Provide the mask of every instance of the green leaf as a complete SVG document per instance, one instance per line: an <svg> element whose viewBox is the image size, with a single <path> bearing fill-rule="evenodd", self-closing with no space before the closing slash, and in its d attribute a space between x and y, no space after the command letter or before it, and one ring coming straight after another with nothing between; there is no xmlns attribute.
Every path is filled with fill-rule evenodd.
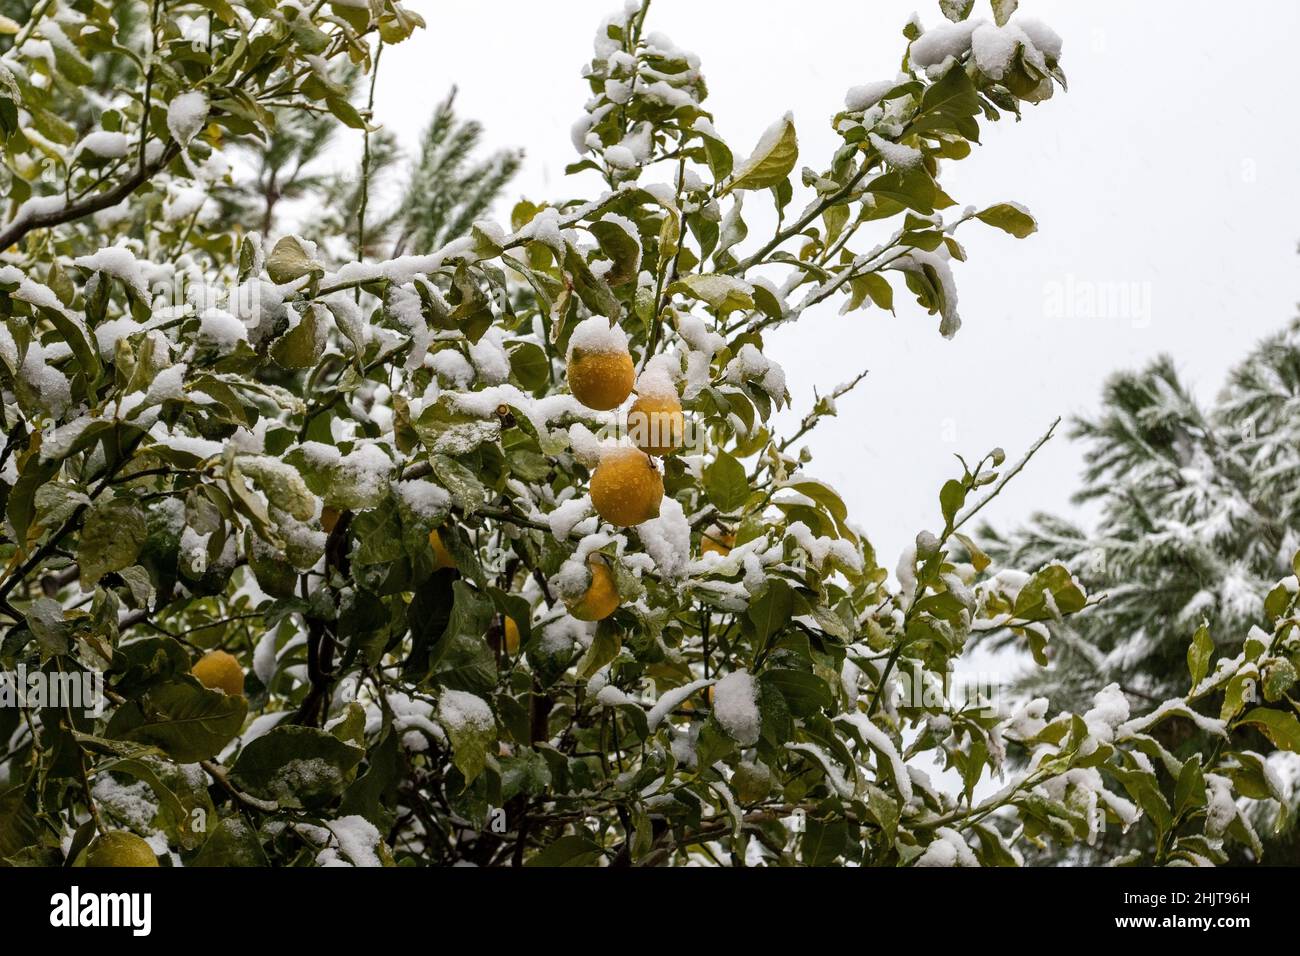
<svg viewBox="0 0 1300 956"><path fill-rule="evenodd" d="M520 648L525 647L531 639L532 634L531 629L532 609L528 600L519 595L508 592L496 587L489 587L487 592L497 610L502 616L511 618L519 630Z"/></svg>
<svg viewBox="0 0 1300 956"><path fill-rule="evenodd" d="M194 677L184 676L154 685L140 701L129 701L117 709L104 732L108 738L143 743L157 747L173 759L183 763L190 763L214 757L240 732L247 712L247 703L243 697L231 697L220 691L204 688Z"/></svg>
<svg viewBox="0 0 1300 956"><path fill-rule="evenodd" d="M1264 600L1264 609L1265 615L1270 622L1274 622L1284 615L1289 607L1293 596L1285 584L1279 584L1270 591Z"/></svg>
<svg viewBox="0 0 1300 956"><path fill-rule="evenodd" d="M504 802L521 793L531 796L542 795L552 783L552 775L545 758L533 748L523 747L513 756L500 758L502 798Z"/></svg>
<svg viewBox="0 0 1300 956"><path fill-rule="evenodd" d="M605 218L590 224L587 228L596 237L601 249L613 264L604 277L609 286L617 286L637 278L642 251L639 238L631 233L618 221Z"/></svg>
<svg viewBox="0 0 1300 956"><path fill-rule="evenodd" d="M146 519L143 509L131 499L123 497L99 500L86 513L78 548L78 559L83 587L92 588L104 574L123 569L135 563L147 537Z"/></svg>
<svg viewBox="0 0 1300 956"><path fill-rule="evenodd" d="M843 816L834 816L825 821L810 817L806 821L805 831L801 843L801 861L808 866L831 866L849 845L848 823Z"/></svg>
<svg viewBox="0 0 1300 956"><path fill-rule="evenodd" d="M203 835L192 828L194 810L200 811L206 820L215 815L215 809L207 789L207 778L201 775L196 782L178 765L153 758L123 759L100 766L99 772L110 770L130 775L146 783L158 799L160 815L169 836L186 849L192 849L203 842Z"/></svg>
<svg viewBox="0 0 1300 956"><path fill-rule="evenodd" d="M51 598L41 597L31 603L25 613L25 620L28 628L36 638L44 657L68 654L70 647L71 624L65 619L65 613L60 603Z"/></svg>
<svg viewBox="0 0 1300 956"><path fill-rule="evenodd" d="M526 862L526 866L535 867L580 867L592 864L602 856L602 848L586 837L577 834L560 837Z"/></svg>
<svg viewBox="0 0 1300 956"><path fill-rule="evenodd" d="M957 514L965 503L966 495L966 486L960 481L956 479L950 479L942 486L940 494L940 500L943 517L948 527L951 527Z"/></svg>
<svg viewBox="0 0 1300 956"><path fill-rule="evenodd" d="M620 316L621 307L608 282L603 278L595 274L581 254L570 245L567 250L564 262L565 271L571 276L574 288L585 305L594 312L607 318L616 319Z"/></svg>
<svg viewBox="0 0 1300 956"><path fill-rule="evenodd" d="M339 811L341 815L359 814L384 831L391 825L392 817L389 808L395 805L398 786L401 778L403 757L399 745L399 734L390 728L370 750L367 760L367 769L349 787L342 800Z"/></svg>
<svg viewBox="0 0 1300 956"><path fill-rule="evenodd" d="M1185 762L1176 782L1174 811L1176 816L1183 817L1192 810L1204 806L1207 800L1204 776L1201 765L1200 754L1195 754Z"/></svg>
<svg viewBox="0 0 1300 956"><path fill-rule="evenodd" d="M550 380L550 364L545 352L539 345L532 343L521 343L510 350L509 358L512 374L522 388L528 391L535 391L548 385Z"/></svg>
<svg viewBox="0 0 1300 956"><path fill-rule="evenodd" d="M982 572L991 564L991 560L970 537L960 532L955 532L954 536L964 545L970 557L972 565L977 573Z"/></svg>
<svg viewBox="0 0 1300 956"><path fill-rule="evenodd" d="M94 380L101 372L101 364L97 347L83 322L72 313L62 308L51 308L43 306L38 310L54 324L59 334L71 350L87 379Z"/></svg>
<svg viewBox="0 0 1300 956"><path fill-rule="evenodd" d="M940 0L940 9L944 16L953 22L960 22L966 20L974 6L974 0Z"/></svg>
<svg viewBox="0 0 1300 956"><path fill-rule="evenodd" d="M1281 657L1271 659L1265 669L1264 676L1263 689L1265 700L1271 703L1275 703L1282 699L1296 682L1297 674L1295 666L1286 658Z"/></svg>
<svg viewBox="0 0 1300 956"><path fill-rule="evenodd" d="M816 480L801 479L787 482L781 487L791 489L811 499L829 514L840 536L850 540L857 540L848 523L848 509L838 492L827 484Z"/></svg>
<svg viewBox="0 0 1300 956"><path fill-rule="evenodd" d="M927 172L919 168L892 171L877 177L867 184L866 191L874 196L894 201L905 207L927 215L942 207L945 202L934 181Z"/></svg>
<svg viewBox="0 0 1300 956"><path fill-rule="evenodd" d="M1002 203L987 208L977 213L976 218L985 223L1007 232L1017 238L1025 238L1038 230L1036 222L1024 207L1011 203Z"/></svg>
<svg viewBox="0 0 1300 956"><path fill-rule="evenodd" d="M1013 611L1017 618L1027 621L1041 621L1055 618L1052 607L1064 615L1080 611L1086 604L1086 596L1068 570L1061 564L1051 564L1037 571L1022 588L1017 596Z"/></svg>
<svg viewBox="0 0 1300 956"><path fill-rule="evenodd" d="M444 691L439 701L438 717L452 745L454 765L462 772L467 787L484 770L489 750L497 739L495 719L488 703L476 695L463 691Z"/></svg>
<svg viewBox="0 0 1300 956"><path fill-rule="evenodd" d="M734 166L733 154L727 144L713 131L711 126L705 128L711 131L706 132L697 125L694 130L704 140L705 158L715 182L723 182L731 173Z"/></svg>
<svg viewBox="0 0 1300 956"><path fill-rule="evenodd" d="M754 625L757 636L757 642L761 647L774 635L780 632L790 621L793 611L793 592L787 583L779 578L769 578L765 591L747 608L747 616Z"/></svg>
<svg viewBox="0 0 1300 956"><path fill-rule="evenodd" d="M1232 780L1235 788L1241 795L1253 799L1274 799L1281 803L1287 800L1286 794L1282 789L1278 777L1259 754L1251 752L1238 752L1225 755L1229 759L1222 764L1223 770Z"/></svg>
<svg viewBox="0 0 1300 956"><path fill-rule="evenodd" d="M1300 722L1295 714L1291 712L1261 707L1256 707L1245 714L1238 722L1256 726L1279 748L1294 753L1300 753Z"/></svg>
<svg viewBox="0 0 1300 956"><path fill-rule="evenodd" d="M173 637L162 635L149 635L118 646L114 650L109 671L113 678L113 686L119 694L129 697L137 696L153 684L164 682L188 673L190 666L190 658L184 647Z"/></svg>
<svg viewBox="0 0 1300 956"><path fill-rule="evenodd" d="M834 706L834 698L825 681L811 673L787 668L770 668L763 671L762 678L765 684L770 684L780 691L789 706L791 713L800 718Z"/></svg>
<svg viewBox="0 0 1300 956"><path fill-rule="evenodd" d="M17 537L19 551L26 552L27 533L36 517L36 492L59 471L60 463L55 460L45 460L42 454L29 455L18 471L18 479L9 492L9 501L5 503L5 511Z"/></svg>
<svg viewBox="0 0 1300 956"><path fill-rule="evenodd" d="M256 797L274 801L283 807L317 808L326 805L350 783L355 769L365 755L365 750L346 743L334 735L312 727L281 725L248 743L240 753L229 775L232 783Z"/></svg>
<svg viewBox="0 0 1300 956"><path fill-rule="evenodd" d="M578 677L583 680L587 680L601 668L615 659L622 647L622 633L619 627L608 618L599 622L591 644L580 660L577 666Z"/></svg>
<svg viewBox="0 0 1300 956"><path fill-rule="evenodd" d="M440 659L431 676L433 682L450 689L458 689L480 693L488 693L494 684L497 675L495 658L484 637L485 626L474 634L459 634L451 637L445 642Z"/></svg>
<svg viewBox="0 0 1300 956"><path fill-rule="evenodd" d="M922 96L921 110L907 129L907 134L933 130L955 132L972 141L978 141L979 128L973 117L981 111L979 97L973 82L964 69L957 68L948 70L938 81L926 88Z"/></svg>
<svg viewBox="0 0 1300 956"><path fill-rule="evenodd" d="M1256 679L1254 675L1237 673L1229 680L1224 690L1224 699L1221 706L1219 719L1225 721L1230 720L1237 715L1248 702L1254 702L1256 698Z"/></svg>
<svg viewBox="0 0 1300 956"><path fill-rule="evenodd" d="M735 189L756 190L771 187L785 181L794 167L798 157L797 137L792 117L788 113L764 133L754 151L735 171L731 180L722 191L723 195Z"/></svg>
<svg viewBox="0 0 1300 956"><path fill-rule="evenodd" d="M1018 6L1018 0L991 0L991 4L993 11L996 24L1000 27L1005 25L1016 10Z"/></svg>
<svg viewBox="0 0 1300 956"><path fill-rule="evenodd" d="M198 854L189 865L197 867L266 867L270 865L256 830L240 816L222 818L209 834Z"/></svg>
<svg viewBox="0 0 1300 956"><path fill-rule="evenodd" d="M1154 776L1148 772L1108 766L1108 771L1118 779L1130 796L1155 824L1158 836L1163 834L1172 823L1172 814L1168 804L1158 787Z"/></svg>
<svg viewBox="0 0 1300 956"><path fill-rule="evenodd" d="M1019 864L1002 836L994 827L978 824L973 828L980 844L979 855L983 864L1001 867L1018 867Z"/></svg>
<svg viewBox="0 0 1300 956"><path fill-rule="evenodd" d="M417 28L424 28L425 20L418 14L405 9L401 4L394 2L385 4L384 12L378 23L381 39L387 44L397 44L410 37Z"/></svg>
<svg viewBox="0 0 1300 956"><path fill-rule="evenodd" d="M856 278L853 282L860 283L867 296L879 307L892 313L894 309L893 302L893 290L888 280L876 273L868 273Z"/></svg>
<svg viewBox="0 0 1300 956"><path fill-rule="evenodd" d="M28 786L17 786L0 793L0 859L6 859L17 854L25 848L36 846L40 842L41 825L28 798Z"/></svg>
<svg viewBox="0 0 1300 956"><path fill-rule="evenodd" d="M313 304L303 312L295 326L276 340L271 348L271 355L278 364L285 368L293 369L310 368L318 363L325 347L327 337L323 334L325 326L318 319L319 305Z"/></svg>
<svg viewBox="0 0 1300 956"><path fill-rule="evenodd" d="M483 504L486 491L482 483L473 471L455 459L443 454L432 455L431 462L434 474L451 495L456 506L463 510L467 516L478 510Z"/></svg>
<svg viewBox="0 0 1300 956"><path fill-rule="evenodd" d="M749 496L749 481L743 465L736 459L724 451L720 451L714 461L703 469L703 481L705 492L710 502L723 514L733 513L743 507Z"/></svg>
<svg viewBox="0 0 1300 956"><path fill-rule="evenodd" d="M669 288L669 292L683 294L704 302L724 315L738 309L751 309L755 306L754 295L754 287L747 282L732 277L715 274L693 274L673 283Z"/></svg>
<svg viewBox="0 0 1300 956"><path fill-rule="evenodd" d="M1195 633L1187 652L1187 663L1191 678L1192 687L1195 688L1207 675L1214 651L1214 643L1205 624L1202 624Z"/></svg>
<svg viewBox="0 0 1300 956"><path fill-rule="evenodd" d="M871 783L867 783L867 808L870 815L880 826L882 831L891 844L895 838L899 819L899 805L897 801L883 790Z"/></svg>
<svg viewBox="0 0 1300 956"><path fill-rule="evenodd" d="M336 95L326 97L326 105L330 112L346 125L351 128L365 130L367 126L364 120L356 109L346 98Z"/></svg>
<svg viewBox="0 0 1300 956"><path fill-rule="evenodd" d="M297 236L287 235L278 240L266 262L266 271L274 283L287 283L323 268L312 256Z"/></svg>

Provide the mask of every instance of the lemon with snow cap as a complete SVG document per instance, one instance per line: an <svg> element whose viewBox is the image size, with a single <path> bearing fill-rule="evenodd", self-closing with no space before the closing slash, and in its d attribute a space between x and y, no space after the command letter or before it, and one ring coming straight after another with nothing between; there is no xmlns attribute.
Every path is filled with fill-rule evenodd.
<svg viewBox="0 0 1300 956"><path fill-rule="evenodd" d="M613 614L619 606L620 598L613 576L606 562L597 555L588 559L587 567L590 574L590 583L580 597L566 602L570 615L582 621L599 621Z"/></svg>
<svg viewBox="0 0 1300 956"><path fill-rule="evenodd" d="M604 317L594 316L583 321L576 326L570 338L567 356L567 377L570 390L576 399L587 407L596 410L608 410L616 408L630 395L635 381L635 372L625 333L617 324L612 325Z"/></svg>
<svg viewBox="0 0 1300 956"><path fill-rule="evenodd" d="M680 449L684 440L684 416L676 388L669 374L663 367L653 363L639 376L636 385L637 397L629 410L627 418L627 433L632 442L645 453L658 456L666 456Z"/></svg>

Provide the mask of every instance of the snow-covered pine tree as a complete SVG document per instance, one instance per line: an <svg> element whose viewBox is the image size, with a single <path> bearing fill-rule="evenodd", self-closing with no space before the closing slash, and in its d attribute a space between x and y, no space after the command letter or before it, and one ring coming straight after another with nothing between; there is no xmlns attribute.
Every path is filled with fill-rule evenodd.
<svg viewBox="0 0 1300 956"><path fill-rule="evenodd" d="M331 250L342 261L356 255L356 242L364 240L366 257L392 257L404 254L427 254L470 231L472 224L486 215L520 167L522 152L508 149L477 157L483 133L481 123L456 116L454 88L435 108L414 159L408 162L390 131L379 128L368 139L361 166L341 170L329 150L339 142L339 122L329 111L279 110L267 139L246 144L238 153L251 169L237 170L231 183L218 186L213 195L220 211L207 228L232 229L254 225L264 235L276 234L287 221L298 233ZM348 69L339 82L355 96L358 73ZM360 223L364 196L367 220Z"/></svg>
<svg viewBox="0 0 1300 956"><path fill-rule="evenodd" d="M1100 411L1074 423L1073 438L1086 444L1086 467L1077 501L1100 507L1100 519L1094 530L1050 514L1036 514L1026 526L1004 536L984 528L988 554L1006 566L1031 568L1056 561L1065 564L1101 601L1067 622L1045 622L1032 644L1049 666L1026 669L1015 691L1065 707L1083 706L1101 688L1116 682L1134 704L1159 700L1186 688L1189 636L1230 658L1240 654L1252 635L1272 631L1297 588L1294 563L1300 544L1300 321L1263 341L1230 371L1224 388L1208 410L1195 400L1167 355L1139 371L1118 373L1104 387ZM1268 806L1254 808L1274 860L1296 860L1295 812L1300 801L1300 755L1281 748L1268 758L1269 769L1292 812L1279 818ZM1256 661L1257 699L1286 699L1300 661L1294 654L1272 652ZM1173 721L1159 737L1179 755L1206 747L1208 736L1188 721ZM1233 742L1252 749L1267 749L1267 741L1256 728L1242 727ZM1004 630L985 638L996 646L1021 639Z"/></svg>
<svg viewBox="0 0 1300 956"><path fill-rule="evenodd" d="M905 287L947 338L960 329L953 264L967 259L958 235L985 224L1024 239L1037 223L1015 203L960 208L939 184L944 165L967 157L985 124L1049 99L1063 82L1060 37L1001 0L973 19L974 0L940 4L947 23L904 25L900 72L852 88L831 115L835 152L801 169L794 116L779 116L745 159L735 156L707 109L700 60L648 25L649 4L628 3L600 26L585 74L592 92L572 133L579 196L515 205L508 228L487 219L428 253L475 208L428 196L444 223L425 234L391 223L407 254L392 256L369 187L385 142L368 105L383 46L405 41L423 22L395 0L271 3L266 0L40 0L0 58L0 171L7 203L0 229L0 505L0 661L7 672L106 682L104 711L11 697L0 711L0 860L29 864L338 864L730 864L1011 865L1032 845L1067 846L1149 817L1158 835L1149 863L1219 862L1225 840L1256 844L1232 797L1262 789L1249 756L1217 744L1176 759L1150 732L1180 715L1219 735L1243 723L1266 727L1279 746L1300 747L1300 726L1282 701L1212 717L1260 656L1214 666L1203 643L1194 644L1193 690L1148 710L1105 686L1082 712L999 711L984 700L949 699L942 688L973 632L999 626L1022 632L1086 606L1086 591L1061 563L994 578L968 531L1021 468L997 449L973 461L941 488L937 521L901 556L892 582L840 497L791 443L834 411L847 386L823 395L789 437L773 415L791 400L764 334L823 302L889 310ZM284 112L333 116L361 139L360 196L321 236L259 234L265 206L253 202L248 223L206 220L207 199L234 185L232 154L299 122ZM486 186L493 180L433 148L415 181ZM1008 746L1032 755L990 794L975 789L1006 768ZM922 767L939 762L961 782L937 787ZM1279 622L1267 650L1294 641Z"/></svg>

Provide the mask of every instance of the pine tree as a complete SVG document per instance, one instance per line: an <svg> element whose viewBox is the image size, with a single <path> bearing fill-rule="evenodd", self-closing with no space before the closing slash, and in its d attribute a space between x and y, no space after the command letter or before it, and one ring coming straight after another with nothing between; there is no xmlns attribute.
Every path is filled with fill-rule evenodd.
<svg viewBox="0 0 1300 956"><path fill-rule="evenodd" d="M985 528L988 553L999 563L1025 569L1056 561L1068 566L1090 593L1106 597L1084 613L1048 626L1047 668L1037 668L1015 683L1017 693L1049 698L1054 706L1084 706L1094 693L1114 681L1134 703L1146 704L1183 691L1187 685L1187 641L1201 626L1219 654L1240 655L1250 637L1273 631L1273 605L1296 586L1293 564L1300 542L1300 329L1299 321L1260 343L1230 373L1221 394L1208 410L1195 400L1169 357L1160 357L1138 372L1119 372L1104 387L1100 413L1076 421L1072 437L1087 444L1085 473L1075 501L1100 503L1101 517L1094 532L1053 514L1035 514L1027 526L1002 538ZM1163 742L1184 754L1205 745L1207 736L1185 720L1168 723ZM1268 759L1294 804L1300 793L1300 758L1281 750ZM1281 828L1269 859L1293 855L1296 848L1287 820L1260 808L1261 834ZM1284 657L1261 662L1262 678L1296 666ZM1266 740L1245 729L1246 746L1268 752ZM1006 646L1015 636L1002 631L986 639L995 646Z"/></svg>
<svg viewBox="0 0 1300 956"><path fill-rule="evenodd" d="M430 252L467 233L473 222L483 218L521 167L522 151L502 150L477 159L484 127L476 121L460 119L454 111L455 87L436 108L423 137L419 154L403 175L404 156L394 134L382 128L368 138L364 177L355 168L340 172L326 168L324 158L335 143L340 124L328 111L283 110L266 142L246 151L253 170L219 193L223 223L229 226L259 222L261 234L269 236L297 213L299 233L333 249L341 261L357 253L355 237L364 236L363 256L380 258ZM358 73L352 69L341 80L351 98L356 95ZM374 195L395 192L389 181L396 180L397 198L377 210ZM364 229L359 229L364 196L367 211ZM352 246L337 242L352 237Z"/></svg>

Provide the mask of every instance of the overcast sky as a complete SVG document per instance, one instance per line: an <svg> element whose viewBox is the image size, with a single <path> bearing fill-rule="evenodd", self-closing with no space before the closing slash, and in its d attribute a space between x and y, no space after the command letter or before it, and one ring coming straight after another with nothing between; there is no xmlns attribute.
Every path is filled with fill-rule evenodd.
<svg viewBox="0 0 1300 956"><path fill-rule="evenodd" d="M938 525L937 490L954 468L953 452L976 456L999 444L1014 458L1055 418L1093 410L1107 374L1171 352L1203 399L1215 395L1226 369L1257 340L1295 315L1299 289L1300 125L1296 121L1293 41L1300 35L1300 3L1241 0L1232 4L1178 0L1022 0L1021 12L1049 23L1062 35L1070 92L1026 112L1024 121L985 126L984 143L965 162L946 165L941 180L960 207L1013 199L1026 204L1039 220L1039 233L1022 241L974 223L961 228L970 261L955 266L964 326L951 342L901 289L897 317L877 311L840 316L831 304L770 339L768 352L784 364L797 411L807 408L814 386L826 390L866 367L871 374L811 440L815 473L837 485L889 568L917 530ZM377 118L413 150L432 107L455 82L461 112L485 123L489 145L526 147L527 162L510 195L540 199L595 194L602 183L564 176L563 167L576 158L568 133L588 94L580 75L597 25L616 4L611 0L437 4L415 0L430 27L384 54L377 92ZM904 47L900 29L914 9L928 26L940 21L937 3L924 0L748 0L744 3L654 0L647 25L701 56L717 127L743 157L769 122L791 109L800 135L800 164L822 169L837 140L828 123L849 86L894 76ZM1061 434L988 512L999 523L1015 523L1036 509L1067 511L1080 468L1080 451ZM977 0L977 16L988 16L986 0Z"/></svg>

